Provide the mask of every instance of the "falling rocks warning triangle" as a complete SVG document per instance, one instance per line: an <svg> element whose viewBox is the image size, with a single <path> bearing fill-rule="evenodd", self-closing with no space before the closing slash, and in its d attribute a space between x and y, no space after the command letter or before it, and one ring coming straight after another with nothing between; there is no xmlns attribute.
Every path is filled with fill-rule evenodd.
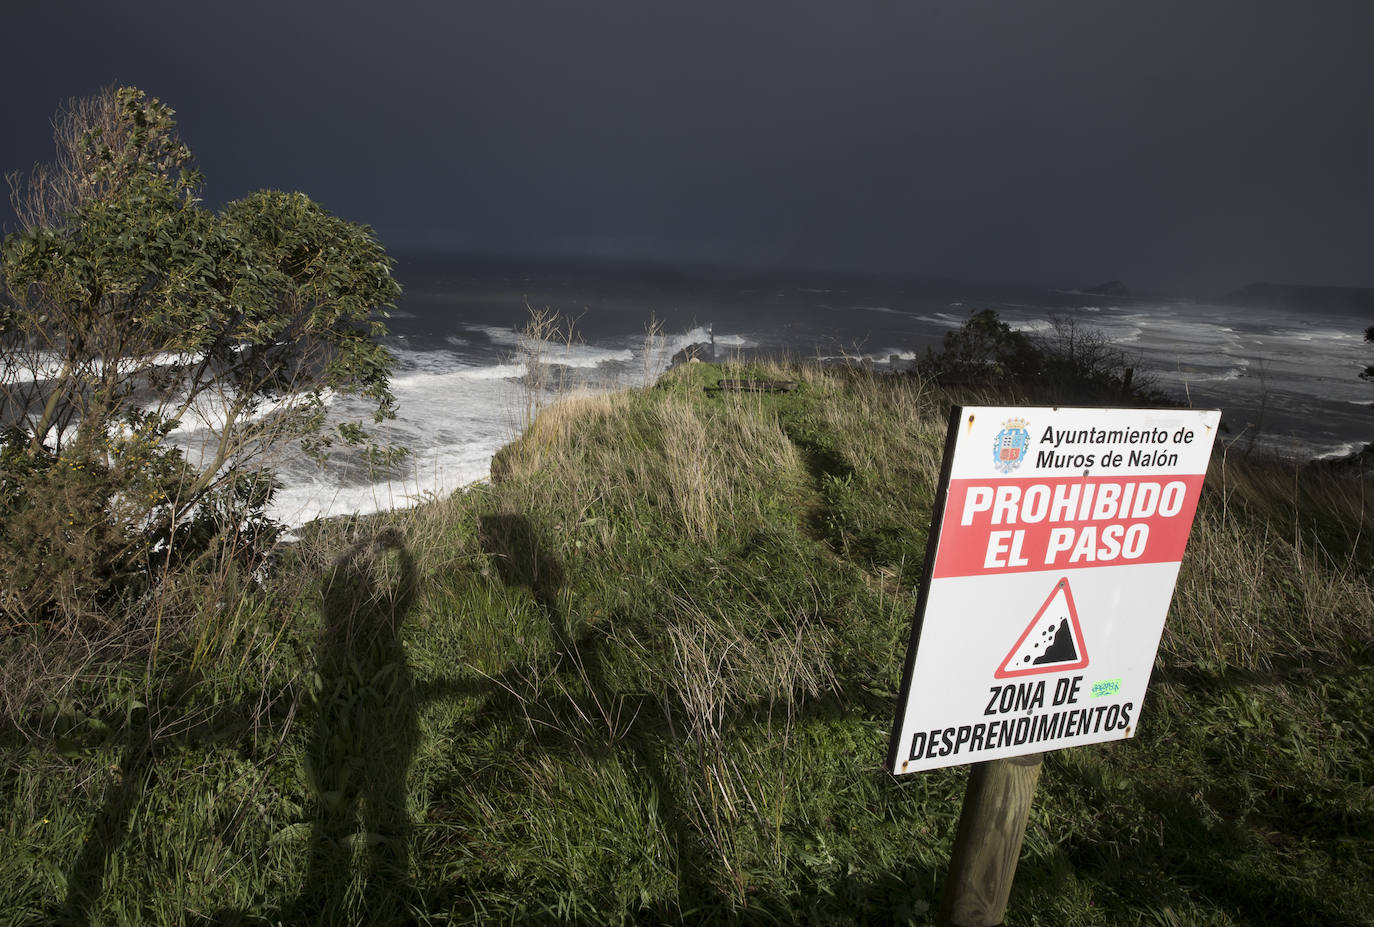
<svg viewBox="0 0 1374 927"><path fill-rule="evenodd" d="M1057 672L1085 668L1089 662L1077 611L1066 576L1058 580L1051 592L1011 649L994 676L999 679Z"/></svg>

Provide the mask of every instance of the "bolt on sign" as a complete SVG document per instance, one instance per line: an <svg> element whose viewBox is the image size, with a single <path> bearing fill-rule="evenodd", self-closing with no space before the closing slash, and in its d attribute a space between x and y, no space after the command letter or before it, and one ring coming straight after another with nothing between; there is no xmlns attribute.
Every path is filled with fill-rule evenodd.
<svg viewBox="0 0 1374 927"><path fill-rule="evenodd" d="M1135 729L1220 419L1218 410L961 407L953 410L926 561L889 754L889 769L899 774L1130 737Z"/></svg>

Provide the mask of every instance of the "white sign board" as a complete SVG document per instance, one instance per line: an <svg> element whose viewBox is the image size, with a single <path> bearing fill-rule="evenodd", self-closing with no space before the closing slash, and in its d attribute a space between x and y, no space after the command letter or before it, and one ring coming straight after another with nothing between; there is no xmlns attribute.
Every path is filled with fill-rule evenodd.
<svg viewBox="0 0 1374 927"><path fill-rule="evenodd" d="M891 772L906 773L1130 737L1134 732L1219 423L1217 410L962 407L952 417L917 610L889 753Z"/></svg>

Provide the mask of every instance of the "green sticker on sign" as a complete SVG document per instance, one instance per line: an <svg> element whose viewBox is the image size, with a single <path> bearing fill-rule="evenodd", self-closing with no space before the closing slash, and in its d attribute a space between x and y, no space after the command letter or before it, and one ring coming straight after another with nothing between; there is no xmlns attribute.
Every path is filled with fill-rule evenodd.
<svg viewBox="0 0 1374 927"><path fill-rule="evenodd" d="M1113 695L1117 694L1120 690L1122 682L1121 678L1097 681L1091 686L1091 695L1095 698Z"/></svg>

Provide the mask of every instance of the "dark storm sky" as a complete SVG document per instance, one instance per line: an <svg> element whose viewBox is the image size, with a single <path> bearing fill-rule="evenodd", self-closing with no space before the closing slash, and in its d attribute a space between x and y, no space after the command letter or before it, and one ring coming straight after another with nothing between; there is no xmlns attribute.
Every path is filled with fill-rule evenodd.
<svg viewBox="0 0 1374 927"><path fill-rule="evenodd" d="M773 2L762 0L446 3L135 3L34 2L3 14L0 168L25 168L50 152L48 119L60 99L114 82L138 85L172 105L207 178L206 200L215 204L263 187L301 189L335 212L374 225L391 251L427 249L730 261L1088 285L1118 277L1139 288L1206 293L1257 280L1374 285L1374 2L1306 0L1008 0Z"/></svg>

